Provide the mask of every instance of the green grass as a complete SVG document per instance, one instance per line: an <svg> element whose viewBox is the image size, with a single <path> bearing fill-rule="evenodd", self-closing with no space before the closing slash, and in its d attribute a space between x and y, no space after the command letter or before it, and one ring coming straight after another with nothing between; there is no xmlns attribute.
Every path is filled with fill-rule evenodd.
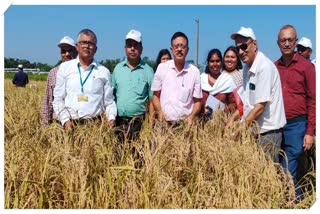
<svg viewBox="0 0 320 214"><path fill-rule="evenodd" d="M48 76L48 74L37 74L27 73L28 74L29 82L30 80L39 81L46 81ZM14 76L15 72L4 72L4 75L5 79L10 79L12 80Z"/></svg>

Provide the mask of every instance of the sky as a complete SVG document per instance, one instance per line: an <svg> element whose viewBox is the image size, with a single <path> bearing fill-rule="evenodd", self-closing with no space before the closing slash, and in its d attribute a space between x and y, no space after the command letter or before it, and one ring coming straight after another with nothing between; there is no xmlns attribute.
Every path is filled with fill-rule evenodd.
<svg viewBox="0 0 320 214"><path fill-rule="evenodd" d="M199 49L198 60L199 64L205 64L207 55L210 49L217 48L223 53L227 47L234 44L229 35L239 30L240 26L251 27L254 31L257 38L259 49L273 61L280 57L280 52L276 42L279 29L286 24L292 24L297 30L299 38L303 36L310 38L315 48L316 44L316 5L191 5L17 5L13 4L4 12L4 57L11 58L27 59L31 62L39 62L54 65L59 61L59 52L58 43L63 36L68 35L76 40L78 32L87 27L96 33L98 40L98 50L95 57L98 61L109 59L121 59L125 57L124 47L125 35L132 29L138 30L142 33L143 49L142 57L147 57L151 60L155 60L159 50L163 48L170 48L170 38L177 31L182 31L188 36L190 49L187 59L196 61L196 37L197 27L195 19L199 18ZM316 49L314 48L311 59L315 58Z"/></svg>

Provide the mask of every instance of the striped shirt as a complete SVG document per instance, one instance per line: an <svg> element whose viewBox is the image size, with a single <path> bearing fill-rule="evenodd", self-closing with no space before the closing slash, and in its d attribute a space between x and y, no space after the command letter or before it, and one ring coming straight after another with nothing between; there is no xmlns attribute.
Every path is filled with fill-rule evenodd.
<svg viewBox="0 0 320 214"><path fill-rule="evenodd" d="M53 100L53 92L56 82L56 75L59 68L59 66L57 66L53 68L49 72L46 84L45 93L43 100L42 109L41 107L41 112L40 116L41 120L40 122L42 126L46 126L52 123L53 119L57 119L53 109L53 104L52 106Z"/></svg>

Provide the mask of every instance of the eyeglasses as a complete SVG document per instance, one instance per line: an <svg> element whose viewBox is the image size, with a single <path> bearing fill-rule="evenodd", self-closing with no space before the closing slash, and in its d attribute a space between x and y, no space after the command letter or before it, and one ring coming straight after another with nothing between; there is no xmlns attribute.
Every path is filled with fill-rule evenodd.
<svg viewBox="0 0 320 214"><path fill-rule="evenodd" d="M239 52L241 48L242 51L246 51L247 50L249 45L254 41L252 40L247 43L243 43L236 47L238 53Z"/></svg>
<svg viewBox="0 0 320 214"><path fill-rule="evenodd" d="M286 44L287 40L289 44L292 44L298 39L294 38L282 38L284 39L280 39L279 41L282 45Z"/></svg>
<svg viewBox="0 0 320 214"><path fill-rule="evenodd" d="M87 46L91 47L95 47L97 45L93 42L89 41L79 41L78 44L80 44L82 47Z"/></svg>
<svg viewBox="0 0 320 214"><path fill-rule="evenodd" d="M127 48L132 48L132 47L136 49L138 49L140 47L140 43L136 42L132 42L134 43L126 43L125 46Z"/></svg>
<svg viewBox="0 0 320 214"><path fill-rule="evenodd" d="M297 48L298 52L305 52L308 48L301 45L297 45Z"/></svg>
<svg viewBox="0 0 320 214"><path fill-rule="evenodd" d="M174 51L176 51L180 48L183 50L189 47L187 45L179 44L177 45L173 45L172 47Z"/></svg>

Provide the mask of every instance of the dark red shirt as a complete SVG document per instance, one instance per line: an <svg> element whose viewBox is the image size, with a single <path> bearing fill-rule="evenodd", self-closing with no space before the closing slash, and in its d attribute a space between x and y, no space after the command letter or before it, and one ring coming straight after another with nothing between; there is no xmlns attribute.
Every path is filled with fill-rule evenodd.
<svg viewBox="0 0 320 214"><path fill-rule="evenodd" d="M296 52L294 56L287 68L282 61L282 57L274 63L278 69L280 75L284 102L284 106L287 120L301 115L307 115L307 127L306 134L313 136L315 133L315 123L316 114L315 107L316 103L315 74L315 68L313 64L308 60L303 57Z"/></svg>

